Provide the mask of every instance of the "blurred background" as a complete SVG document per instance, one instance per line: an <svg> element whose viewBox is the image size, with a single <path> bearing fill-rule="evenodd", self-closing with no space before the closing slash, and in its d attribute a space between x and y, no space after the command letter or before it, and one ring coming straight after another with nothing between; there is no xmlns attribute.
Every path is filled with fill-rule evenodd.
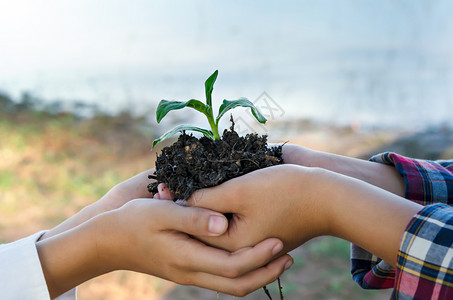
<svg viewBox="0 0 453 300"><path fill-rule="evenodd" d="M394 151L410 156L429 159L453 158L453 38L453 2L446 0L397 0L241 1L173 0L165 1L113 0L85 1L7 1L1 0L0 30L0 242L9 242L42 229L52 227L99 198L115 184L154 165L155 153L150 151L152 139L176 124L189 122L206 127L205 121L189 110L172 113L157 127L154 115L157 104L161 99L175 100L204 99L204 81L216 68L220 72L212 95L218 106L223 99L250 98L270 120L266 126L257 125L245 109L237 109L234 114L241 132L255 131L267 135L274 142L287 141L320 150L363 158L382 151ZM297 263L282 278L286 299L389 299L389 291L362 291L350 280L347 242L328 237L313 240L293 252ZM166 281L128 272L115 272L83 284L79 290L79 299L217 299L214 291L178 286ZM245 299L264 299L263 291L258 291ZM270 289L277 298L277 288L273 284ZM220 299L232 299L222 294Z"/></svg>

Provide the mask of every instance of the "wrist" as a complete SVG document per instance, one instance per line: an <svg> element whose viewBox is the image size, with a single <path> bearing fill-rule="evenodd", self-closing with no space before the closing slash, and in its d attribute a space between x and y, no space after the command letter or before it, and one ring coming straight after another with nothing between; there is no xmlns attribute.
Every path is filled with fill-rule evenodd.
<svg viewBox="0 0 453 300"><path fill-rule="evenodd" d="M74 228L87 221L100 214L104 212L103 208L98 201L87 206L83 208L76 214L55 227L45 233L39 240L40 241L57 235Z"/></svg>
<svg viewBox="0 0 453 300"><path fill-rule="evenodd" d="M97 250L99 254L99 263L104 271L109 272L117 270L125 270L130 269L127 260L126 262L127 254L127 249L130 245L127 241L127 236L125 236L122 218L124 218L124 214L122 209L113 209L102 214L96 217L96 240Z"/></svg>
<svg viewBox="0 0 453 300"><path fill-rule="evenodd" d="M330 172L324 169L313 167L297 167L299 171L299 175L292 176L296 181L291 184L297 188L295 195L303 195L298 202L298 209L302 211L303 209L304 220L299 220L294 224L299 224L301 232L307 232L307 226L311 228L311 233L308 235L309 239L319 236L327 235L331 235L333 226L332 224L333 214L331 211L331 203L330 203L332 188L328 178Z"/></svg>
<svg viewBox="0 0 453 300"><path fill-rule="evenodd" d="M347 240L383 259L389 263L395 265L401 237L406 227L413 215L415 215L421 206L382 189L357 179L342 175L337 174L332 173L331 183L328 188L332 191L329 200L328 211L330 223L329 228L329 234L336 237Z"/></svg>
<svg viewBox="0 0 453 300"><path fill-rule="evenodd" d="M335 206L338 202L336 203L332 201L339 188L337 185L336 174L319 166L309 168L314 175L311 180L313 181L310 186L315 194L314 194L312 198L315 203L316 209L315 213L318 217L317 220L317 226L320 228L319 235L329 235L333 236L335 234L337 215L337 210Z"/></svg>
<svg viewBox="0 0 453 300"><path fill-rule="evenodd" d="M48 288L50 294L52 298L56 297L86 281L105 273L109 272L108 266L102 263L102 256L98 248L97 237L98 217L91 220L71 229L37 242L36 247Z"/></svg>

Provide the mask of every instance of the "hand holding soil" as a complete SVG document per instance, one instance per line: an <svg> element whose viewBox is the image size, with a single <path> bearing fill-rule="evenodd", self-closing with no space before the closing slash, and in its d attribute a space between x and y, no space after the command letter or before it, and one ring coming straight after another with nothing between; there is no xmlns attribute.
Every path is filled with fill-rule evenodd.
<svg viewBox="0 0 453 300"><path fill-rule="evenodd" d="M317 169L304 168L293 165L280 165L255 171L237 178L232 179L218 186L197 191L187 201L187 205L206 208L226 214L232 214L226 234L214 238L202 237L197 237L209 244L231 251L235 251L243 247L251 246L268 237L277 237L283 241L284 247L283 254L297 247L313 237L328 233L328 223L326 219L325 211L320 210L320 203L316 203L315 194L318 183L314 174ZM159 185L159 193L155 196L160 199L172 199L173 195L164 185Z"/></svg>
<svg viewBox="0 0 453 300"><path fill-rule="evenodd" d="M290 165L281 165L258 170L226 182L219 186L195 192L188 200L189 205L207 208L224 213L232 213L227 234L214 238L199 237L204 241L215 246L234 251L245 246L250 246L268 237L277 237L283 241L284 247L283 254L297 247L313 237L329 233L326 211L321 209L320 199L317 199L316 194L320 185L315 176L316 169L311 169Z"/></svg>
<svg viewBox="0 0 453 300"><path fill-rule="evenodd" d="M283 249L282 242L274 238L264 240L253 247L246 247L234 253L210 247L189 235L212 236L222 234L226 229L227 220L222 214L201 208L181 207L171 201L164 201L142 198L149 193L146 189L148 170L114 187L99 201L83 209L72 217L48 232L36 244L38 252L50 295L55 297L94 277L119 269L130 270L158 276L182 284L190 284L238 296L242 296L276 279L284 270L285 265L292 260L288 255L274 260L275 255Z"/></svg>
<svg viewBox="0 0 453 300"><path fill-rule="evenodd" d="M197 237L203 241L214 246L232 251L247 246L253 245L263 239L272 237L281 239L285 245L282 254L295 248L314 237L322 235L331 235L350 241L394 265L396 261L400 238L409 221L421 206L361 180L319 168L310 168L293 165L280 165L259 170L231 180L216 187L197 191L189 198L188 205L206 208L223 213L232 213L227 233L217 237Z"/></svg>

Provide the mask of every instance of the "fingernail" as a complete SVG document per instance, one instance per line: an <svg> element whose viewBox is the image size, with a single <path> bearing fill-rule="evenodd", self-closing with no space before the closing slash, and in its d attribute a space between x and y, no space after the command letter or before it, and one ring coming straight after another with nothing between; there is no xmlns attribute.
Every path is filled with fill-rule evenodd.
<svg viewBox="0 0 453 300"><path fill-rule="evenodd" d="M281 251L283 247L282 243L277 243L272 250L272 255L276 255L277 254Z"/></svg>
<svg viewBox="0 0 453 300"><path fill-rule="evenodd" d="M293 261L291 260L290 260L285 264L284 269L287 270L293 265Z"/></svg>
<svg viewBox="0 0 453 300"><path fill-rule="evenodd" d="M220 216L218 216L214 215L210 217L209 222L209 231L212 233L217 235L223 233L227 224L225 218Z"/></svg>

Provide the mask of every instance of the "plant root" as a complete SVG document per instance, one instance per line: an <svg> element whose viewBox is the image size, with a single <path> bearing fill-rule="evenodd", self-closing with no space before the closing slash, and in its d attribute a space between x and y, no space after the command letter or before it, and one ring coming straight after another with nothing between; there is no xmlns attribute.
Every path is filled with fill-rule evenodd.
<svg viewBox="0 0 453 300"><path fill-rule="evenodd" d="M268 297L270 300L272 300L272 298L269 291L266 286L263 286L263 289L265 293Z"/></svg>
<svg viewBox="0 0 453 300"><path fill-rule="evenodd" d="M277 282L278 280L278 285L280 297L280 300L283 300L284 299L283 294L283 289L281 283L280 277L278 277Z"/></svg>
<svg viewBox="0 0 453 300"><path fill-rule="evenodd" d="M280 277L277 278L279 291L280 300L283 300L284 298L283 293L283 289L281 284ZM267 286L263 286L263 289L265 293L268 297L271 300L272 300L272 297L268 289L267 290Z"/></svg>

